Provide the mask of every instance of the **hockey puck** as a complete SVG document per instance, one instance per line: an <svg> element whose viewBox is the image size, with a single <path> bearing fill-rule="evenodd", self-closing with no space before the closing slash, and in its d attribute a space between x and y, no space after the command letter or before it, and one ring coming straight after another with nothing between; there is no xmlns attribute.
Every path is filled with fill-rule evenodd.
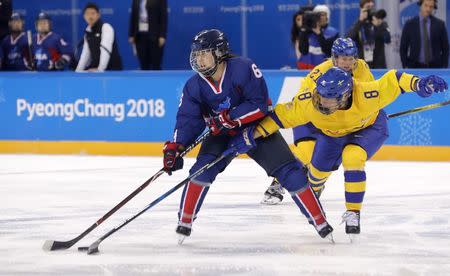
<svg viewBox="0 0 450 276"><path fill-rule="evenodd" d="M90 247L78 247L78 251L87 251L89 248Z"/></svg>

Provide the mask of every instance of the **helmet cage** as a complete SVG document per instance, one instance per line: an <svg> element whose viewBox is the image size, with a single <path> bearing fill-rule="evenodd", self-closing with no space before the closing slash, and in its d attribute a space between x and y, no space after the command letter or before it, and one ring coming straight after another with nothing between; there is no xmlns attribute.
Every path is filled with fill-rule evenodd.
<svg viewBox="0 0 450 276"><path fill-rule="evenodd" d="M349 89L338 97L329 97L329 98L321 96L317 89L314 89L312 97L313 106L320 112L325 115L329 115L337 111L337 110L345 108L347 105L349 97L350 99L352 89L350 87ZM326 106L322 103L323 101L327 102Z"/></svg>
<svg viewBox="0 0 450 276"><path fill-rule="evenodd" d="M218 48L212 49L214 48L210 48L208 49L201 49L197 50L193 49L190 54L190 64L192 69L197 72L207 77L214 75L218 68L218 65L226 58L226 54L225 54L220 50ZM209 66L206 66L202 64L199 64L199 57L210 53L213 59L213 64Z"/></svg>

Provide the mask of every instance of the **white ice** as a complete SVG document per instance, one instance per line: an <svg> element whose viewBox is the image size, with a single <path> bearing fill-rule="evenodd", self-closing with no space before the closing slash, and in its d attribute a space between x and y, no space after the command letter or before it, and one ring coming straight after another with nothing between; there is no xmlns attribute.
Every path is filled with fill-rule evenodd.
<svg viewBox="0 0 450 276"><path fill-rule="evenodd" d="M193 163L193 159L186 159L185 169L171 176L163 175L84 239L68 250L44 252L41 247L46 239L67 240L74 238L102 216L160 168L162 159L147 157L37 156L30 155L2 155L0 170L0 275L7 275L226 275L450 275L450 163L369 162L367 166L368 183L362 215L362 232L357 243L350 243L339 220L345 210L342 170L335 172L328 182L322 197L322 203L334 228L335 245L321 239L308 223L288 195L280 206L264 206L259 203L270 180L251 159L236 159L212 186L190 236L182 246L177 245L176 227L178 204L182 189L176 192L101 243L99 255L87 255L76 250L78 246L89 244L142 209L153 200L187 176L187 168Z"/></svg>

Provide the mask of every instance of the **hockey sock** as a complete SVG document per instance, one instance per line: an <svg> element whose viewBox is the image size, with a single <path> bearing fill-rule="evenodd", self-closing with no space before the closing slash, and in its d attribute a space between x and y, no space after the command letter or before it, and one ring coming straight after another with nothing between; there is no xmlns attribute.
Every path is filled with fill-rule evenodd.
<svg viewBox="0 0 450 276"><path fill-rule="evenodd" d="M314 192L318 193L319 192L323 189L324 185L331 173L332 172L324 172L317 169L311 164L309 167L308 175L308 179L312 188Z"/></svg>
<svg viewBox="0 0 450 276"><path fill-rule="evenodd" d="M182 196L180 205L179 218L180 222L185 223L191 224L195 218L203 202L205 196L209 189L209 186L203 186L190 181L184 188Z"/></svg>
<svg viewBox="0 0 450 276"><path fill-rule="evenodd" d="M305 189L297 192L291 195L293 199L302 212L307 218L310 224L312 224L317 228L318 225L320 225L326 221L325 215L319 201L314 194L311 188L309 186Z"/></svg>
<svg viewBox="0 0 450 276"><path fill-rule="evenodd" d="M366 187L366 176L365 171L359 171L356 170L352 171L344 171L345 183L345 192L346 206L347 210L361 210L362 203L364 198Z"/></svg>
<svg viewBox="0 0 450 276"><path fill-rule="evenodd" d="M345 192L346 206L347 210L361 210L362 203L363 201L366 188L366 174L364 170L366 159L367 161L367 154L365 150L358 145L350 144L344 148L342 156L344 169L345 185Z"/></svg>

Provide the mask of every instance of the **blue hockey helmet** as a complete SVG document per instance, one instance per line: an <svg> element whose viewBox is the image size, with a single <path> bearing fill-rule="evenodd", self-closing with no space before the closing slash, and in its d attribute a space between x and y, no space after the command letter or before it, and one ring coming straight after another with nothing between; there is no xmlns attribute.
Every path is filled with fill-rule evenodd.
<svg viewBox="0 0 450 276"><path fill-rule="evenodd" d="M351 71L355 69L358 54L358 50L355 42L350 38L339 38L334 41L332 47L331 54L331 58L334 66L336 66L347 71Z"/></svg>
<svg viewBox="0 0 450 276"><path fill-rule="evenodd" d="M44 12L40 12L37 17L36 20L36 21L43 20L47 20L51 21L51 17L46 13Z"/></svg>
<svg viewBox="0 0 450 276"><path fill-rule="evenodd" d="M331 51L332 56L336 57L341 56L350 56L357 57L358 53L358 50L355 42L350 38L337 38L333 43Z"/></svg>
<svg viewBox="0 0 450 276"><path fill-rule="evenodd" d="M229 45L228 41L223 32L217 29L211 29L209 30L204 30L198 33L194 38L191 46L190 63L193 70L207 77L212 76L217 70L218 65L229 56L230 52ZM208 55L211 54L209 57L211 58L210 62L206 60L199 60L199 56L204 57L204 55Z"/></svg>
<svg viewBox="0 0 450 276"><path fill-rule="evenodd" d="M16 12L15 12L13 13L12 14L10 20L10 21L19 20L24 21L24 20L21 14Z"/></svg>
<svg viewBox="0 0 450 276"><path fill-rule="evenodd" d="M332 67L330 69L317 79L317 82L315 92L313 96L313 104L318 110L324 114L330 114L335 112L335 111L344 107L348 104L348 100L351 96L353 84L353 79L350 73L349 73L344 70L337 67Z"/></svg>

